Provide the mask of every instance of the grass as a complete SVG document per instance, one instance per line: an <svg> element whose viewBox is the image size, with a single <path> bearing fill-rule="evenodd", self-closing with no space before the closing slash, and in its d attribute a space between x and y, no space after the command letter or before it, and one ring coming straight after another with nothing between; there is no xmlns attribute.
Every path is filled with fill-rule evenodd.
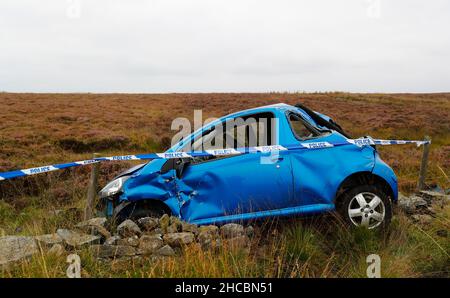
<svg viewBox="0 0 450 298"><path fill-rule="evenodd" d="M293 103L301 102L332 117L354 136L370 135L377 138L420 139L429 134L433 140L426 184L431 187L438 185L445 189L450 188L449 176L450 160L450 94L352 94L336 92L335 93L201 94L22 94L0 93L0 171L90 158L95 150L105 155L162 151L173 133L170 129L171 119L184 116L192 119L193 110L202 108L204 119L247 108L279 102ZM366 277L366 256L374 253L381 256L382 277L449 276L450 260L450 236L439 236L437 232L442 230L449 231L450 206L442 207L435 206L437 213L430 224L417 224L400 211L395 215L389 229L383 232L349 229L332 215L298 220L275 220L258 225L250 250L223 249L215 253L203 251L196 246L187 247L181 257L160 259L145 258L107 262L97 261L86 249L78 251L82 260L82 276L89 277ZM35 235L53 232L60 227L71 227L79 220L85 197L90 173L89 166L7 181L0 182L0 235ZM408 193L415 189L422 150L411 146L390 146L379 148L382 157L398 174L400 191ZM51 256L43 252L0 271L0 277L64 277L67 267L66 256ZM103 184L132 163L106 163L101 166L100 184Z"/></svg>
<svg viewBox="0 0 450 298"><path fill-rule="evenodd" d="M119 259L107 262L95 259L86 248L75 251L81 256L82 276L87 277L366 277L367 264L366 259L369 254L378 254L381 258L381 273L383 277L450 277L450 242L447 237L438 237L436 231L444 229L448 230L450 205L441 209L430 224L420 226L412 222L405 214L398 212L389 228L384 231L373 231L362 229L350 229L344 225L333 215L303 219L291 219L257 225L256 234L252 240L250 249L223 248L216 252L204 251L196 245L189 246L184 249L181 256L158 259L149 257L141 258ZM59 257L46 254L44 249L41 253L0 271L0 277L64 277L67 268L66 255ZM31 226L26 234L40 234L41 230ZM267 233L271 233L271 237L266 237Z"/></svg>

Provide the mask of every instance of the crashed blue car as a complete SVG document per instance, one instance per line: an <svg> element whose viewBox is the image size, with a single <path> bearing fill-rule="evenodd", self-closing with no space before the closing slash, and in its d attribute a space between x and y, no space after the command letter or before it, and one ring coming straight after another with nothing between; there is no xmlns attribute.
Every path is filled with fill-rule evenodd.
<svg viewBox="0 0 450 298"><path fill-rule="evenodd" d="M155 159L145 164L136 166L119 175L100 191L100 207L106 214L119 220L149 216L159 216L166 213L199 225L246 221L274 217L319 214L336 210L348 224L371 229L388 225L392 216L392 205L398 198L397 179L393 171L380 157L374 145L359 146L349 143L347 145L309 150L289 150L267 153L263 152L224 156L207 156L173 159ZM329 117L301 105L276 104L242 111L228 115L210 123L181 140L166 152L200 151L208 149L204 141L212 138L237 137L240 124L245 137L225 143L224 148L240 148L249 146L251 139L259 146L279 145L284 146L316 144L320 142L337 143L352 139L341 127ZM238 124L230 129L224 128L231 120ZM253 119L250 125L248 119Z"/></svg>

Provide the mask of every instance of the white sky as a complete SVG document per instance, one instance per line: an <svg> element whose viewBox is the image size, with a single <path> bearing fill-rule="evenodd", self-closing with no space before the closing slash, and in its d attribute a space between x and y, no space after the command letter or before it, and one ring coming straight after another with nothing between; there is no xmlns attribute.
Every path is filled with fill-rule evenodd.
<svg viewBox="0 0 450 298"><path fill-rule="evenodd" d="M0 91L23 92L229 92L304 91L403 92L429 92L450 91L450 0L312 0L308 1L288 0L121 0L0 0Z"/></svg>

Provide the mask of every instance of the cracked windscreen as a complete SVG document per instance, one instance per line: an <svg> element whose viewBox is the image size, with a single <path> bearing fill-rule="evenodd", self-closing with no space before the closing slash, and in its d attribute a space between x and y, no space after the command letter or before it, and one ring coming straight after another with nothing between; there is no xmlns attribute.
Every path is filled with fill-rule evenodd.
<svg viewBox="0 0 450 298"><path fill-rule="evenodd" d="M306 125L305 121L298 115L294 113L291 113L288 117L292 130L297 138L303 140L315 137L320 135L320 133L319 132L308 125Z"/></svg>

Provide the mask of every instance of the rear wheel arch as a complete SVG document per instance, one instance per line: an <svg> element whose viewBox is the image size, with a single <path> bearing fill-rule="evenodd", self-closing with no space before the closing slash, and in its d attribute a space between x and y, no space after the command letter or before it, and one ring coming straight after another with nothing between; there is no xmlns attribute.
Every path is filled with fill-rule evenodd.
<svg viewBox="0 0 450 298"><path fill-rule="evenodd" d="M386 180L379 176L368 171L362 172L357 172L350 175L343 180L338 189L335 195L334 201L337 207L342 199L342 195L353 188L357 186L366 185L373 185L381 188L381 189L388 197L392 201L394 197L394 192L389 184Z"/></svg>

